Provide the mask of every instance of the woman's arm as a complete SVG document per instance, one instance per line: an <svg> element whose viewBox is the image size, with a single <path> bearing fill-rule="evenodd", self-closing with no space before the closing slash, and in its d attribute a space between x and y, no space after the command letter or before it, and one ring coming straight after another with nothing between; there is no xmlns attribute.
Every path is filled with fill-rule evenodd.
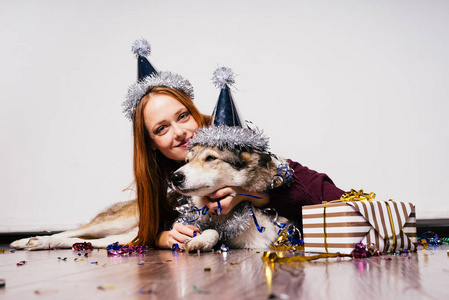
<svg viewBox="0 0 449 300"><path fill-rule="evenodd" d="M287 160L290 166L294 171L290 185L286 185L270 190L270 202L268 207L276 210L281 215L288 218L302 220L302 206L307 205L320 204L324 201L330 201L339 199L344 192L342 189L338 188L328 176L323 173L319 173L304 166L295 161Z"/></svg>
<svg viewBox="0 0 449 300"><path fill-rule="evenodd" d="M207 197L204 197L203 202L208 208L212 212L216 211L220 213L225 214L229 213L236 205L243 201L250 201L254 207L263 207L269 204L270 198L267 193L261 193L249 192L244 190L240 187L226 187L215 192L211 194Z"/></svg>

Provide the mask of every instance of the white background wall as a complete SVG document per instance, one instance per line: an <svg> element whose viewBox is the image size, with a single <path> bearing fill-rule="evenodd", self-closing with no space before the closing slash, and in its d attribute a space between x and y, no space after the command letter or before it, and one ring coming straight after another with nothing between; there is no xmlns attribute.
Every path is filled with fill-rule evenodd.
<svg viewBox="0 0 449 300"><path fill-rule="evenodd" d="M12 1L0 0L0 232L59 230L71 228L87 221L107 205L134 197L131 191L123 191L132 181L132 147L131 124L120 111L128 86L136 80L136 60L130 52L131 43L140 36L150 41L153 50L150 60L158 69L178 72L188 78L195 87L196 102L202 113L211 113L219 93L209 80L217 65L231 67L238 74L234 96L244 117L254 122L270 136L273 151L329 175L337 185L346 190L353 188L377 193L378 200L392 199L416 203L418 218L449 218L449 205L445 193L449 173L448 144L449 2L408 0L384 1L259 1L110 1Z"/></svg>

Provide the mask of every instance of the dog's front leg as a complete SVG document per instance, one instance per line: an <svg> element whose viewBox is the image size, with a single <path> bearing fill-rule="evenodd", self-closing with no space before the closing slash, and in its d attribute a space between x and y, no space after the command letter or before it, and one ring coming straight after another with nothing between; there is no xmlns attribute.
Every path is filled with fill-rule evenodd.
<svg viewBox="0 0 449 300"><path fill-rule="evenodd" d="M210 251L217 243L219 239L219 235L217 231L212 229L208 229L204 231L199 235L189 240L185 243L185 249L190 252L191 251L201 250L202 251Z"/></svg>

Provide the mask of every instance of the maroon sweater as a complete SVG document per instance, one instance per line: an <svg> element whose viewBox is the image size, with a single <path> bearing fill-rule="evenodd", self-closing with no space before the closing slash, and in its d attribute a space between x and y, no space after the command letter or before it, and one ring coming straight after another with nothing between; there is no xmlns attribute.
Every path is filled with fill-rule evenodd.
<svg viewBox="0 0 449 300"><path fill-rule="evenodd" d="M314 171L298 163L291 160L287 160L290 167L294 170L293 179L290 185L286 185L272 190L269 192L270 198L270 202L267 207L273 208L282 216L292 219L301 221L300 227L302 232L302 206L307 205L320 204L324 201L330 201L339 199L344 192L344 191L338 188L326 174Z"/></svg>

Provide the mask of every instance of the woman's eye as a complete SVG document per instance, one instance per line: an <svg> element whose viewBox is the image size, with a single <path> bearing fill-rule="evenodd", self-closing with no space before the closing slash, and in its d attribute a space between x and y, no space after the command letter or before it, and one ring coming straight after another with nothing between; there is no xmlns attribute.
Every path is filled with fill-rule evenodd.
<svg viewBox="0 0 449 300"><path fill-rule="evenodd" d="M210 162L216 160L216 157L215 157L211 155L210 155L208 156L207 156L205 160L206 162Z"/></svg>
<svg viewBox="0 0 449 300"><path fill-rule="evenodd" d="M157 128L156 133L157 134L161 134L166 128L166 126L161 126Z"/></svg>
<svg viewBox="0 0 449 300"><path fill-rule="evenodd" d="M188 118L189 114L188 112L183 112L185 113L180 114L178 119L180 120L184 120L184 119Z"/></svg>

